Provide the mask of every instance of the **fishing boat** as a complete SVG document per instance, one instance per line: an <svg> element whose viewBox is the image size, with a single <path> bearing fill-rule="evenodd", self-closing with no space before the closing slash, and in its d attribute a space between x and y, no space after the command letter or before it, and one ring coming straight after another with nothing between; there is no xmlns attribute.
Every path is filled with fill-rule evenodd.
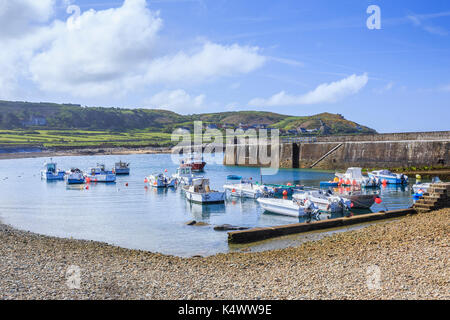
<svg viewBox="0 0 450 320"><path fill-rule="evenodd" d="M335 173L336 177L339 179L338 186L358 186L362 188L376 188L381 186L381 181L375 177L371 178L363 175L362 172L362 168L354 167L347 169L346 173Z"/></svg>
<svg viewBox="0 0 450 320"><path fill-rule="evenodd" d="M67 175L67 184L71 185L74 184L84 184L86 180L84 175L82 171L80 169L74 168L70 170Z"/></svg>
<svg viewBox="0 0 450 320"><path fill-rule="evenodd" d="M197 178L192 180L192 185L184 186L183 189L185 191L186 199L191 202L202 204L211 204L224 203L226 196L226 192L215 191L210 189L210 183L209 179L203 178Z"/></svg>
<svg viewBox="0 0 450 320"><path fill-rule="evenodd" d="M265 195L269 194L269 189L263 185L256 184L250 179L241 179L239 183L231 184L227 184L223 186L226 191L230 192L231 196L235 197L248 198L256 199Z"/></svg>
<svg viewBox="0 0 450 320"><path fill-rule="evenodd" d="M198 155L194 153L189 156L189 157L182 160L181 163L180 167L190 167L193 173L194 172L203 172L206 165L206 163L201 155Z"/></svg>
<svg viewBox="0 0 450 320"><path fill-rule="evenodd" d="M192 172L192 171L191 167L187 166L188 167L179 167L176 172L176 173L172 175L172 178L177 180L177 183L181 185L190 185L192 184L192 180L196 177L195 176Z"/></svg>
<svg viewBox="0 0 450 320"><path fill-rule="evenodd" d="M274 198L258 198L257 201L265 211L276 214L293 217L299 217L309 215L317 215L321 212L315 205L315 204L310 201L303 202L296 199L289 200Z"/></svg>
<svg viewBox="0 0 450 320"><path fill-rule="evenodd" d="M130 163L126 163L121 161L116 163L115 164L114 170L113 170L116 175L129 175L130 173L130 167L129 169Z"/></svg>
<svg viewBox="0 0 450 320"><path fill-rule="evenodd" d="M386 170L376 170L378 171L373 171L368 173L369 178L378 179L384 184L384 183L389 184L408 184L408 176L403 174L398 174L390 172L392 171Z"/></svg>
<svg viewBox="0 0 450 320"><path fill-rule="evenodd" d="M116 182L116 174L112 171L107 171L104 164L97 164L97 166L93 168L90 169L90 174L86 175L86 182L112 183Z"/></svg>
<svg viewBox="0 0 450 320"><path fill-rule="evenodd" d="M326 191L318 190L311 190L294 194L292 198L304 202L308 200L314 203L321 212L332 213L341 213L345 211L349 211L352 206L351 200L342 197L334 194L331 190Z"/></svg>
<svg viewBox="0 0 450 320"><path fill-rule="evenodd" d="M177 184L177 180L162 173L157 174L159 173L148 176L146 179L150 186L157 188L167 188L176 187Z"/></svg>
<svg viewBox="0 0 450 320"><path fill-rule="evenodd" d="M51 158L50 162L44 164L44 170L41 170L41 178L50 181L64 180L65 176L65 171L64 171L57 169L57 163L53 162Z"/></svg>

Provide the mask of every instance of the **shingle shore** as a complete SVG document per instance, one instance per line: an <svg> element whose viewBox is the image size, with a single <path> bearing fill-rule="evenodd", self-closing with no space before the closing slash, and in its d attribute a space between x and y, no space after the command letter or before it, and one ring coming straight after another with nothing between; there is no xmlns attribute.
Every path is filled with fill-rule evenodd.
<svg viewBox="0 0 450 320"><path fill-rule="evenodd" d="M393 222L372 225L362 229L336 234L321 240L306 243L294 248L254 253L232 253L203 258L182 258L120 248L96 242L54 238L16 230L0 224L0 299L450 299L449 237L450 225L450 209L443 209L438 211L406 217ZM72 265L80 267L80 289L69 289L67 280L73 278L66 271Z"/></svg>

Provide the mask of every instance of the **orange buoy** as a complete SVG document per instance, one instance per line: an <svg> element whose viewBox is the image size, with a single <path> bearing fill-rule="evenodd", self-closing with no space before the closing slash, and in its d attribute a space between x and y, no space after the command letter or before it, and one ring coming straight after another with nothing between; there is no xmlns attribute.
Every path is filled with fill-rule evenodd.
<svg viewBox="0 0 450 320"><path fill-rule="evenodd" d="M288 195L288 191L286 190L283 191L283 196L287 197L286 196Z"/></svg>
<svg viewBox="0 0 450 320"><path fill-rule="evenodd" d="M144 183L148 183L148 180L149 179L145 178Z"/></svg>

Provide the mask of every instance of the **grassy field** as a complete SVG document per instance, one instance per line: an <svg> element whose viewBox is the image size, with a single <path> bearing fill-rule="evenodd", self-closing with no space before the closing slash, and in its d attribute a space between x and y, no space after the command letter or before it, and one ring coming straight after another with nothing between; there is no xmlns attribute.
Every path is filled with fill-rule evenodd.
<svg viewBox="0 0 450 320"><path fill-rule="evenodd" d="M14 146L29 145L47 147L68 147L73 146L88 147L103 146L107 145L114 146L159 146L163 147L172 145L171 138L171 134L167 133L143 132L119 132L72 130L35 130L31 131L11 130L0 130L0 145L7 146Z"/></svg>

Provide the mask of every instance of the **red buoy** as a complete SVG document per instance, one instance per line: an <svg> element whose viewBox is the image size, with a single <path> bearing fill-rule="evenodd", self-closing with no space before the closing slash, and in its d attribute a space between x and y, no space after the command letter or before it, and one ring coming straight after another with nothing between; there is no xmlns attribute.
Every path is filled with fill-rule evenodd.
<svg viewBox="0 0 450 320"><path fill-rule="evenodd" d="M283 191L283 196L286 196L284 197L288 196L288 191L286 190Z"/></svg>

